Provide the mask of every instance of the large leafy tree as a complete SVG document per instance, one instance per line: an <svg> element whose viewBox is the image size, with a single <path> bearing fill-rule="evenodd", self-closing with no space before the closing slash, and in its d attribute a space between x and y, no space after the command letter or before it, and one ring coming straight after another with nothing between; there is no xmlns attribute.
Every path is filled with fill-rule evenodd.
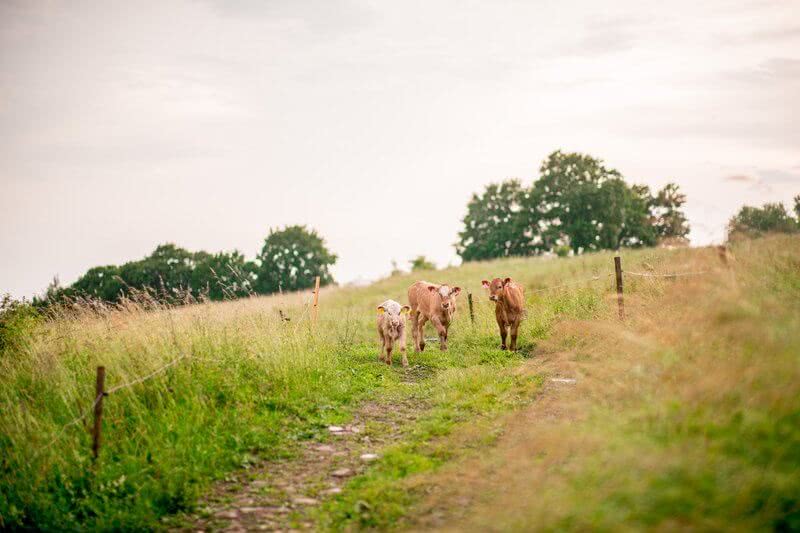
<svg viewBox="0 0 800 533"><path fill-rule="evenodd" d="M669 185L653 197L648 187L639 185L629 186L617 170L606 167L602 161L585 154L556 151L549 155L540 167L540 176L528 189L515 180L487 186L483 195L473 195L456 250L464 260L484 259L512 255L526 255L547 252L560 252L571 249L575 253L593 250L654 245L661 238L674 235L684 236L689 230L680 208L686 200L675 185Z"/></svg>
<svg viewBox="0 0 800 533"><path fill-rule="evenodd" d="M256 271L257 275L256 288L259 293L272 293L281 290L298 290L313 287L315 276L321 276L320 285L327 285L334 281L329 269L337 261L337 256L328 250L323 240L314 229L310 230L303 226L295 225L279 230L275 229L270 231L259 256L260 264Z"/></svg>
<svg viewBox="0 0 800 533"><path fill-rule="evenodd" d="M531 234L522 226L526 222L520 215L527 192L518 180L510 180L501 183L488 185L482 195L473 194L467 208L467 215L463 218L464 228L459 234L459 241L456 245L457 253L466 261L485 259L516 255L527 255L531 249Z"/></svg>

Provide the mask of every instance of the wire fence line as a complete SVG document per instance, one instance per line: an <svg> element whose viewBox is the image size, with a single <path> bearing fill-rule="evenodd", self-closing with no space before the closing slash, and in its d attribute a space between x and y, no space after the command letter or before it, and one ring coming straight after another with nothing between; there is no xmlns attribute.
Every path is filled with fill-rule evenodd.
<svg viewBox="0 0 800 533"><path fill-rule="evenodd" d="M35 460L42 452L49 448L59 440L70 426L77 424L84 420L94 409L103 397L103 394L98 394L97 396L89 408L80 415L71 421L61 427L56 436L49 442L35 451L31 459L31 461Z"/></svg>
<svg viewBox="0 0 800 533"><path fill-rule="evenodd" d="M711 272L707 270L705 271L674 273L663 274L647 273L629 271L625 270L624 274L635 276L643 277L658 278L670 278L690 276L710 274Z"/></svg>
<svg viewBox="0 0 800 533"><path fill-rule="evenodd" d="M107 396L118 391L149 380L150 379L163 372L170 367L173 366L182 360L189 357L185 354L178 357L170 362L147 375L127 383L118 385L108 390L103 393Z"/></svg>
<svg viewBox="0 0 800 533"><path fill-rule="evenodd" d="M610 272L609 274L603 275L597 275L572 282L551 286L533 290L530 292L536 293L543 292L560 288L571 286L588 282L593 281L598 281L611 276Z"/></svg>
<svg viewBox="0 0 800 533"><path fill-rule="evenodd" d="M147 375L141 377L127 383L121 384L111 388L98 395L87 409L78 416L66 424L62 426L55 437L46 444L34 452L31 460L34 460L44 451L56 443L64 434L68 428L81 422L92 412L103 397L108 396L119 391L149 380L189 356L185 354L178 357Z"/></svg>

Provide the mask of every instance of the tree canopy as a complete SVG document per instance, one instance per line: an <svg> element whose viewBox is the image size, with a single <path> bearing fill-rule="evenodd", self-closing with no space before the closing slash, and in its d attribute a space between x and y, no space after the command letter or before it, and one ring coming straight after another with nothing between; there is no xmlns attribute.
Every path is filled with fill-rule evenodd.
<svg viewBox="0 0 800 533"><path fill-rule="evenodd" d="M281 290L296 290L313 286L315 275L320 275L322 285L334 282L328 268L335 263L336 256L327 250L321 238L313 231L301 226L292 226L282 230L271 230L259 257L260 262L249 261L239 251L211 253L203 251L192 252L170 243L160 245L147 257L118 266L112 265L93 267L69 287L60 287L56 281L49 287L46 295L36 300L37 305L45 305L66 297L87 296L110 302L115 302L136 292L146 291L159 301L177 303L193 299L224 300L258 293L265 294Z"/></svg>
<svg viewBox="0 0 800 533"><path fill-rule="evenodd" d="M527 188L517 179L487 186L483 194L474 194L468 205L463 228L455 249L465 261L551 252L558 253L565 249L578 253L595 250L655 245L660 239L675 237L684 238L690 229L680 209L685 201L676 184L669 184L655 195L644 185L629 186L617 170L606 167L602 161L585 154L555 151L546 158L539 170L540 176Z"/></svg>
<svg viewBox="0 0 800 533"><path fill-rule="evenodd" d="M313 287L315 276L320 276L320 285L332 284L333 278L329 270L338 257L328 250L323 240L315 230L310 230L303 226L295 225L279 230L271 230L259 255L260 265L257 270L256 289L262 293L272 293L280 290L293 291Z"/></svg>
<svg viewBox="0 0 800 533"><path fill-rule="evenodd" d="M730 220L728 224L728 231L730 236L734 237L742 235L756 237L766 233L793 233L800 232L800 194L794 198L794 217L788 212L782 203L767 203L760 207L744 206Z"/></svg>

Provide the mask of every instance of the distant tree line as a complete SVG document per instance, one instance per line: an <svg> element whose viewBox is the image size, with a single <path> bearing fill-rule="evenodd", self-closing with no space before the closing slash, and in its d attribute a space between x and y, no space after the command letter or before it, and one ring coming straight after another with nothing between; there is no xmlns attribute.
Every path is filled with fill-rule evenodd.
<svg viewBox="0 0 800 533"><path fill-rule="evenodd" d="M212 254L204 251L192 252L172 244L161 244L147 257L118 266L112 265L91 268L73 284L67 287L59 287L57 281L48 288L45 296L34 299L34 305L44 305L72 297L86 296L110 302L116 302L137 292L146 292L159 301L179 303L187 299L223 300L250 295L300 290L313 287L315 276L320 276L321 286L335 282L329 270L336 262L337 256L328 250L322 238L314 231L302 226L290 226L283 229L271 229L256 260L250 261L237 251Z"/></svg>
<svg viewBox="0 0 800 533"><path fill-rule="evenodd" d="M540 176L527 187L517 179L487 186L482 194L474 194L468 204L463 229L456 244L457 253L466 261L547 253L565 254L624 247L652 246L666 239L685 241L690 228L681 209L686 200L677 185L670 183L654 195L646 185L628 185L617 170L606 167L602 161L585 154L554 151L540 166Z"/></svg>
<svg viewBox="0 0 800 533"><path fill-rule="evenodd" d="M800 233L800 195L794 197L794 217L790 214L782 203L767 203L760 207L743 206L730 220L727 227L729 238L746 237L759 237L768 233Z"/></svg>

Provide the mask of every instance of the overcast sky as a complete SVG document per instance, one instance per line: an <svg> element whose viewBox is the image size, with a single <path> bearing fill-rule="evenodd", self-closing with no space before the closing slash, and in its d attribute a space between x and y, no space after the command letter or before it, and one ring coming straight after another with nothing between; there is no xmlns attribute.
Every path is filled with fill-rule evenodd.
<svg viewBox="0 0 800 533"><path fill-rule="evenodd" d="M211 251L237 249L253 258L271 227L303 223L318 229L339 259L334 273L341 282L387 275L393 258L405 267L410 257L423 253L442 265L458 261L453 248L469 196L491 182L514 177L530 183L545 155L558 148L598 155L632 181L658 187L674 179L686 193L694 244L721 241L725 222L740 205L789 200L800 191L800 3L793 1L618 2L440 1L403 2L250 0L47 2L0 2L0 291L26 297L42 290L55 273L68 284L90 267L142 258L162 242Z"/></svg>

